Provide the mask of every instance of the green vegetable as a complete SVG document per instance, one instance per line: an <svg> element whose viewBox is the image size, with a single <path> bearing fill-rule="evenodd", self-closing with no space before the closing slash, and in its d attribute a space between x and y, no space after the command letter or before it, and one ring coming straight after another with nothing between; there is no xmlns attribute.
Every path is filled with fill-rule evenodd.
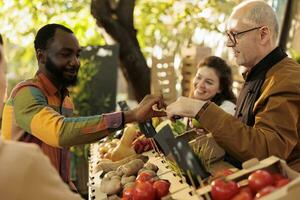
<svg viewBox="0 0 300 200"><path fill-rule="evenodd" d="M176 122L172 122L172 125L171 123L173 131L176 135L174 136L178 136L182 134L186 131L186 126L182 121L178 120L174 121Z"/></svg>
<svg viewBox="0 0 300 200"><path fill-rule="evenodd" d="M192 120L192 124L194 127L195 128L201 128L202 127L199 121L194 118Z"/></svg>

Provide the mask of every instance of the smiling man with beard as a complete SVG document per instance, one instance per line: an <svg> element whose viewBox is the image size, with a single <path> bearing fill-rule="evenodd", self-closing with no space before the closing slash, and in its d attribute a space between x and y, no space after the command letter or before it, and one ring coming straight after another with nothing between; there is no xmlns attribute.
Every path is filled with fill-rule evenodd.
<svg viewBox="0 0 300 200"><path fill-rule="evenodd" d="M69 184L69 154L68 147L75 145L94 142L106 136L113 131L123 128L125 123L145 120L155 116L165 116L164 112L153 111L152 106L156 104L161 109L164 103L162 97L148 95L143 100L136 108L130 111L110 113L106 114L84 117L72 117L73 109L73 104L69 96L68 87L76 84L77 80L77 74L80 67L79 57L81 49L78 41L71 30L59 24L48 24L40 29L37 33L34 43L39 68L34 78L22 82L16 85L12 91L10 97L6 103L3 116L3 128L2 137L5 139L36 143L50 159L51 162L65 182Z"/></svg>

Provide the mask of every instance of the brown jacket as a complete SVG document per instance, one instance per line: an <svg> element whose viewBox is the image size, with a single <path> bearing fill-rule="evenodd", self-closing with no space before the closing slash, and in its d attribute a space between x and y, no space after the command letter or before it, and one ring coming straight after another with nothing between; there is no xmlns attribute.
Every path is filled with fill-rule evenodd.
<svg viewBox="0 0 300 200"><path fill-rule="evenodd" d="M253 112L255 115L255 122L253 127L248 126L240 121L236 118L228 114L213 103L209 104L207 108L197 116L204 128L210 131L218 143L231 155L240 161L244 161L255 157L261 159L274 155L286 160L289 165L294 169L300 172L300 142L299 138L300 124L300 65L291 59L287 57L274 65L267 73L265 80L262 86L260 96L254 105Z"/></svg>
<svg viewBox="0 0 300 200"><path fill-rule="evenodd" d="M71 192L68 186L64 183L55 169L51 164L49 158L45 156L37 145L11 141L4 141L0 140L0 198L4 200L79 200L82 198L77 194Z"/></svg>

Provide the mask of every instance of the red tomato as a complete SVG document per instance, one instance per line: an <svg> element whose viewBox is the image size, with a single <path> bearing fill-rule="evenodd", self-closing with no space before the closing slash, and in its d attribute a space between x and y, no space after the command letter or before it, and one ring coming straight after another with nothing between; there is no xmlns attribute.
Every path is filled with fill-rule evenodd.
<svg viewBox="0 0 300 200"><path fill-rule="evenodd" d="M291 180L286 178L279 180L275 182L275 187L278 188L282 187L288 184Z"/></svg>
<svg viewBox="0 0 300 200"><path fill-rule="evenodd" d="M247 192L239 192L238 194L234 196L231 200L252 200L253 199L252 195Z"/></svg>
<svg viewBox="0 0 300 200"><path fill-rule="evenodd" d="M243 187L242 187L239 189L240 193L243 192L249 193L252 198L255 194L251 189L249 186L245 186Z"/></svg>
<svg viewBox="0 0 300 200"><path fill-rule="evenodd" d="M274 186L267 186L265 187L258 192L255 197L255 199L259 199L264 196L270 193L276 189Z"/></svg>
<svg viewBox="0 0 300 200"><path fill-rule="evenodd" d="M279 173L274 173L272 174L271 174L274 181L275 182L276 182L282 179L285 179L285 177Z"/></svg>
<svg viewBox="0 0 300 200"><path fill-rule="evenodd" d="M154 200L155 198L155 190L153 188L151 183L147 182L143 182L137 181L135 187L133 191L132 200Z"/></svg>
<svg viewBox="0 0 300 200"><path fill-rule="evenodd" d="M136 181L147 182L145 181L150 181L153 177L154 176L149 173L145 172L142 172L137 176Z"/></svg>
<svg viewBox="0 0 300 200"><path fill-rule="evenodd" d="M258 170L254 172L248 177L249 184L249 188L250 186L251 190L256 192L267 186L272 185L274 181L270 173L265 170Z"/></svg>
<svg viewBox="0 0 300 200"><path fill-rule="evenodd" d="M125 188L123 191L122 199L123 198L131 199L132 197L134 188L132 187L127 187L129 188Z"/></svg>
<svg viewBox="0 0 300 200"><path fill-rule="evenodd" d="M211 185L212 186L211 193L213 200L228 200L235 196L238 192L239 190L237 185L238 184L232 181L225 182L225 181L221 179L217 179L213 181Z"/></svg>
<svg viewBox="0 0 300 200"><path fill-rule="evenodd" d="M159 199L162 199L160 198L165 196L169 193L170 183L171 182L164 180L158 180L153 183L153 187L156 193L156 197Z"/></svg>
<svg viewBox="0 0 300 200"><path fill-rule="evenodd" d="M134 148L135 152L139 154L143 152L144 145L142 144L140 140L137 140L134 145Z"/></svg>

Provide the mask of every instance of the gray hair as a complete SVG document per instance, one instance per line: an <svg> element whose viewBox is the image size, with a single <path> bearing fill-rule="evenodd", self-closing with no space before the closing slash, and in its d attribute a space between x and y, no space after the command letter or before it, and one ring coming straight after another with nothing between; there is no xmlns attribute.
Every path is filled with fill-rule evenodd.
<svg viewBox="0 0 300 200"><path fill-rule="evenodd" d="M268 26L273 34L273 40L276 41L279 35L279 26L277 16L275 12L272 7L265 2L264 1L256 0L251 0L249 1L245 1L240 4L234 8L234 12L240 8L244 7L248 7L250 11L246 12L245 11L244 19L245 19L251 23L253 23L258 26L264 25Z"/></svg>

